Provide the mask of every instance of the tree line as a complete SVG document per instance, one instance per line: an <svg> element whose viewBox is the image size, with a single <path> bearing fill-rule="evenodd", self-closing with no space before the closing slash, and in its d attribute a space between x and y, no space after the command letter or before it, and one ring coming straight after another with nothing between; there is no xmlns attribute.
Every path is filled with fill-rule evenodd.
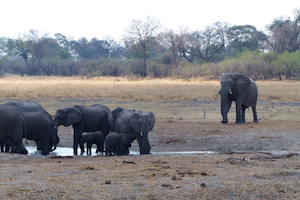
<svg viewBox="0 0 300 200"><path fill-rule="evenodd" d="M58 33L53 37L46 34L41 34L34 29L25 34L20 34L17 39L0 37L0 68L1 74L10 73L25 75L37 75L82 76L139 76L188 78L202 76L216 77L226 72L238 72L245 73L256 79L267 79L275 77L282 78L300 78L300 10L297 10L293 19L289 17L282 17L274 19L272 23L266 26L266 32L257 30L256 26L248 25L230 25L226 23L218 22L201 30L195 31L190 31L183 26L177 30L163 30L160 21L150 16L143 20L133 20L124 35L122 42L118 42L111 38L100 39L94 38L90 40L83 38L75 40Z"/></svg>

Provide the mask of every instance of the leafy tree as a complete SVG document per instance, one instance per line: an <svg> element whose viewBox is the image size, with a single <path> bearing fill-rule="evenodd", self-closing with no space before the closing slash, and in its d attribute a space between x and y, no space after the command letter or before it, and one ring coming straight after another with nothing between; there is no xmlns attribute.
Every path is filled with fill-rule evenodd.
<svg viewBox="0 0 300 200"><path fill-rule="evenodd" d="M298 50L298 51L290 53L291 52L284 52L284 53L279 55L276 60L273 61L272 64L273 65L275 70L278 75L280 80L281 80L281 76L285 74L286 78L287 79L291 79L291 77L295 77L300 75L300 50Z"/></svg>
<svg viewBox="0 0 300 200"><path fill-rule="evenodd" d="M229 43L226 49L227 54L231 56L235 56L246 50L247 51L253 51L261 49L263 49L263 42L267 40L267 36L262 32L261 31L257 31L256 27L255 27L251 25L246 25L242 26L233 26L229 28L227 33L228 43Z"/></svg>

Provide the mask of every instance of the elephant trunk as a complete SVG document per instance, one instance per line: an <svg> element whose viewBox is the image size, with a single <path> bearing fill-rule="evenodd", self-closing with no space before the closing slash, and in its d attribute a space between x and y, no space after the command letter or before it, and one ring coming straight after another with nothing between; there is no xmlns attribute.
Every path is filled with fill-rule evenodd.
<svg viewBox="0 0 300 200"><path fill-rule="evenodd" d="M140 129L142 130L140 134L142 139L142 144L140 150L140 154L149 154L150 152L151 146L149 142L148 134L150 131L149 127L145 127L145 126Z"/></svg>
<svg viewBox="0 0 300 200"><path fill-rule="evenodd" d="M150 152L151 147L149 141L147 134L146 136L145 134L142 138L142 146L140 150L140 154L149 154Z"/></svg>
<svg viewBox="0 0 300 200"><path fill-rule="evenodd" d="M51 152L55 151L57 147L57 146L56 142L53 146L53 149L52 147Z"/></svg>
<svg viewBox="0 0 300 200"><path fill-rule="evenodd" d="M231 90L227 92L220 92L221 96L221 113L223 118L221 122L224 123L228 123L228 119L227 115L230 108L230 103L231 105L229 98L230 93L228 93L232 91Z"/></svg>

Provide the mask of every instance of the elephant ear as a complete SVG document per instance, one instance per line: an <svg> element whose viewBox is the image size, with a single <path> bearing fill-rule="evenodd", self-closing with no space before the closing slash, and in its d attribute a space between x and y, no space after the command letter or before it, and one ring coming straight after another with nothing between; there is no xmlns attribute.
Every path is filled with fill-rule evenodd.
<svg viewBox="0 0 300 200"><path fill-rule="evenodd" d="M139 133L141 132L140 122L139 118L140 120L140 114L139 114L135 112L133 113L132 114L129 119L129 123L130 127L132 127L134 131L134 132Z"/></svg>
<svg viewBox="0 0 300 200"><path fill-rule="evenodd" d="M155 121L155 117L153 112L149 111L151 112L147 112L148 117L149 115L150 127L150 132L154 127Z"/></svg>
<svg viewBox="0 0 300 200"><path fill-rule="evenodd" d="M69 126L77 123L81 121L82 117L82 114L80 110L76 108L70 108L68 113L67 113L65 122L64 126Z"/></svg>
<svg viewBox="0 0 300 200"><path fill-rule="evenodd" d="M250 78L247 75L243 74L237 74L236 76L235 89L237 90L238 94L241 94L242 93L250 86L251 82Z"/></svg>

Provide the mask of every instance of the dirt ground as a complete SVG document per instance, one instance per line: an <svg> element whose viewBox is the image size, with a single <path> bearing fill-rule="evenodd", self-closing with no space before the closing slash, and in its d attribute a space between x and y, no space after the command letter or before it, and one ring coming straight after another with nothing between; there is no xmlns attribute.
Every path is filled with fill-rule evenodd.
<svg viewBox="0 0 300 200"><path fill-rule="evenodd" d="M111 157L101 156L88 157L84 156L34 156L0 153L0 166L2 175L0 181L0 199L117 199L208 199L299 199L300 193L300 119L267 119L265 112L264 116L259 123L234 124L231 120L230 124L221 124L219 120L209 119L196 120L193 118L167 117L159 113L154 130L149 135L153 155L140 155L118 156ZM72 127L59 127L60 147L70 147L72 143ZM169 152L211 151L215 153L159 154L156 152ZM299 112L299 107L294 107L286 112ZM139 150L135 142L131 150ZM261 110L260 115L264 115Z"/></svg>

